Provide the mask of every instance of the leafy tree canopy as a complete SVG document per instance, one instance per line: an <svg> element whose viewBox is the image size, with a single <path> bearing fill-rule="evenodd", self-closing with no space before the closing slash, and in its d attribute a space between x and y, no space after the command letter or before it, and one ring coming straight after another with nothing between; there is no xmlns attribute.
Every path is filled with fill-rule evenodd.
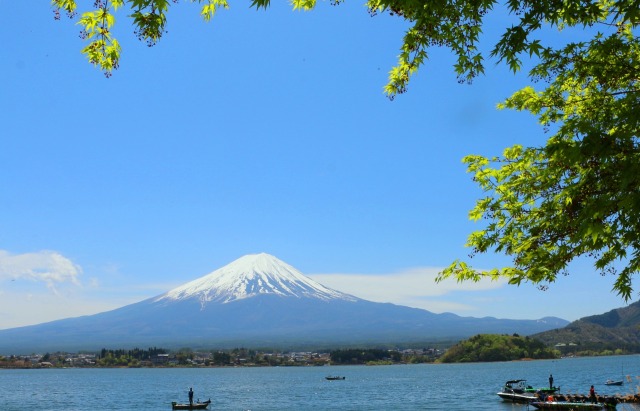
<svg viewBox="0 0 640 411"><path fill-rule="evenodd" d="M569 44L559 49L543 48L539 54L540 62L531 70L530 77L544 86L540 92L529 86L513 94L500 107L528 111L537 116L544 129L553 131L545 146L525 148L517 145L506 149L500 157L467 156L464 160L477 183L487 193L470 212L471 219L487 221L486 227L469 235L467 244L476 254L494 250L512 257L513 266L477 272L462 261L456 261L441 273L441 278L453 276L460 280L477 280L482 277L507 277L512 285L527 281L539 284L553 282L559 274L567 274L568 264L578 256L594 258L596 270L616 276L613 289L626 300L632 297L632 276L640 270L640 155L638 136L640 117L639 85L640 53L637 31L640 2L594 2L593 10L596 21L584 20L585 25L601 25L616 28L607 34L599 30L589 41Z"/></svg>
<svg viewBox="0 0 640 411"><path fill-rule="evenodd" d="M505 150L502 156L490 158L474 155L464 158L474 179L486 194L469 213L472 220L484 220L487 225L469 236L467 244L473 253L500 252L512 258L512 264L507 267L478 271L463 261L456 261L442 272L439 278L454 277L460 280L507 277L513 285L528 281L538 284L553 282L559 274L566 273L569 262L580 256L592 256L599 271L616 275L613 289L627 300L632 294L631 277L640 270L640 151L638 147L640 48L637 32L640 19L640 0L508 0L503 4L493 0L366 0L370 14L390 13L410 23L403 39L397 65L391 69L385 91L390 98L406 91L410 78L427 60L429 47L442 46L451 49L457 58L454 68L461 82L469 82L484 72L485 58L479 50L485 16L504 5L514 20L492 47L489 56L507 65L515 72L522 68L522 58L531 58L534 64L528 76L539 88L525 87L502 103L499 107L527 111L536 116L550 136L544 146L527 148L516 145ZM118 67L121 47L111 33L115 13L126 7L138 38L152 46L164 35L169 7L178 0L95 0L91 10L82 11L78 19L87 42L83 53L108 76ZM584 40L561 45L545 40L544 31L550 28L560 30L573 27L584 30ZM201 17L208 22L218 9L230 7L226 0L189 0L201 4ZM51 0L57 19L62 13L77 18L77 0ZM317 0L290 0L294 9L308 10L315 7ZM251 0L254 8L267 8L271 0Z"/></svg>

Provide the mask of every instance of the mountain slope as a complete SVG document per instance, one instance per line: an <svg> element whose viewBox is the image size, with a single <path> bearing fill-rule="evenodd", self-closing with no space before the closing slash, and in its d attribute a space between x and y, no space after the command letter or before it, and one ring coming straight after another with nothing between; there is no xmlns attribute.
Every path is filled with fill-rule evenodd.
<svg viewBox="0 0 640 411"><path fill-rule="evenodd" d="M142 346L209 348L260 347L333 347L345 345L418 342L464 338L480 333L530 334L567 325L566 321L554 318L539 320L511 320L507 319L462 317L449 313L435 314L425 310L367 301L326 287L305 276L289 265L268 254L256 254L243 257L209 274L155 297L111 311L89 316L60 320L43 324L0 331L0 354L29 353L39 351L70 351Z"/></svg>
<svg viewBox="0 0 640 411"><path fill-rule="evenodd" d="M176 288L156 298L155 302L184 300L196 298L200 300L203 306L210 302L226 303L265 294L270 294L285 297L308 298L323 300L336 300L357 301L355 297L327 288L307 277L291 266L268 254L262 253L255 255L246 255L223 267L207 275Z"/></svg>
<svg viewBox="0 0 640 411"><path fill-rule="evenodd" d="M626 346L629 348L633 346L640 348L640 301L625 307L612 310L603 314L585 317L573 322L562 328L538 333L532 336L550 345L563 344L574 344L583 348L600 348L607 347L614 348Z"/></svg>

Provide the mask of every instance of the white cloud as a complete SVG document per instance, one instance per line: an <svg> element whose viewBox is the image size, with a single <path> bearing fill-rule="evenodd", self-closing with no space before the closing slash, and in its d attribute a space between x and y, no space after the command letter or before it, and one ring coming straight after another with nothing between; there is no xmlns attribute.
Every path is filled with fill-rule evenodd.
<svg viewBox="0 0 640 411"><path fill-rule="evenodd" d="M472 311L474 307L465 303L461 303L459 292L477 292L501 288L506 284L505 280L493 281L489 280L458 282L453 279L447 279L438 283L434 282L437 275L442 269L434 267L418 267L394 273L369 275L365 274L347 274L343 273L329 274L314 274L308 276L324 285L360 298L376 302L387 302L411 307L420 308L439 313L447 311L451 312ZM457 293L456 298L447 299L447 295Z"/></svg>
<svg viewBox="0 0 640 411"><path fill-rule="evenodd" d="M59 253L51 251L44 251L21 254L12 254L0 249L0 329L36 324L65 318L96 314L125 306L152 297L176 286L176 284L148 283L132 283L137 277L120 273L118 266L111 264L99 266L90 266L85 273L81 267Z"/></svg>
<svg viewBox="0 0 640 411"><path fill-rule="evenodd" d="M68 283L79 285L78 277L82 274L82 270L80 266L74 263L69 259L54 251L43 251L13 255L6 251L0 249L0 280L17 280L21 279L39 282L43 282L51 289L55 292L55 284Z"/></svg>
<svg viewBox="0 0 640 411"><path fill-rule="evenodd" d="M128 301L118 302L103 300L92 295L59 295L44 291L36 293L5 293L0 301L0 329L18 327L42 323L61 319L94 314L114 309L132 302Z"/></svg>

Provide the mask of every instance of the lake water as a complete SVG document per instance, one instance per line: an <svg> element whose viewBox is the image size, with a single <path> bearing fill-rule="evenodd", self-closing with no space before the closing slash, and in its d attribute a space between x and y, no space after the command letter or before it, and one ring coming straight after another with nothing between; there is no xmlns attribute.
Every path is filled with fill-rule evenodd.
<svg viewBox="0 0 640 411"><path fill-rule="evenodd" d="M506 380L524 378L535 387L547 385L550 372L554 377L554 385L560 386L563 393L587 393L592 383L599 394L629 394L637 391L640 373L640 355L478 364L438 364L375 366L285 367L257 368L206 368L120 369L68 369L0 370L0 411L45 410L58 411L171 410L170 401L187 402L188 387L194 387L195 399L214 401L209 409L232 410L458 410L525 411L528 406L505 403L496 395ZM634 376L621 387L608 387L603 384L608 379L620 379L623 374ZM640 410L640 406L620 403L617 410ZM346 376L343 381L327 381L326 375Z"/></svg>

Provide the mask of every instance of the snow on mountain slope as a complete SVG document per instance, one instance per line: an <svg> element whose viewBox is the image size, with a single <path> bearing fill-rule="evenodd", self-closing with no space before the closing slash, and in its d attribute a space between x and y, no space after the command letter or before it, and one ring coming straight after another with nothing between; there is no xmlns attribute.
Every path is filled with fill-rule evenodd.
<svg viewBox="0 0 640 411"><path fill-rule="evenodd" d="M357 301L358 298L326 287L305 276L293 267L271 255L264 253L246 255L217 270L200 278L173 289L158 297L153 301L158 302L176 301L197 298L203 306L210 302L226 303L265 294L272 294L285 297L308 298L323 300L336 300Z"/></svg>

